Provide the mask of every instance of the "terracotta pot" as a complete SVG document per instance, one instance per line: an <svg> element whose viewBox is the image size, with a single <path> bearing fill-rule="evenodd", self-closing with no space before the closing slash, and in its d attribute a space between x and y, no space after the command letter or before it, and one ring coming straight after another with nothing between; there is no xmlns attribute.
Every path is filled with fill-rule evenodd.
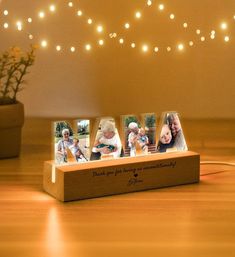
<svg viewBox="0 0 235 257"><path fill-rule="evenodd" d="M20 153L21 143L21 130L24 123L24 107L22 103L19 102L15 104L5 105L0 105L0 159L5 158L17 157Z"/></svg>

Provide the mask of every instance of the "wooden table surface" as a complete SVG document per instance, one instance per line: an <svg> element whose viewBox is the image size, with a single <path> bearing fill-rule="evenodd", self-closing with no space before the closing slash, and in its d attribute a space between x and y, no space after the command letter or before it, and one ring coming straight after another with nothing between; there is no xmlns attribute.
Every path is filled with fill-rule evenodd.
<svg viewBox="0 0 235 257"><path fill-rule="evenodd" d="M235 256L235 167L223 165L201 165L201 182L196 184L120 195L67 203L59 202L42 191L42 180L43 162L51 158L50 137L50 120L42 119L31 119L26 122L23 132L23 144L21 157L17 159L0 160L0 257L45 257L49 256L64 257L71 256L88 257L111 257L122 256L126 257L179 256ZM200 120L192 121L188 120L183 122L185 132L190 149L201 153L201 160L235 162L235 121L229 120Z"/></svg>

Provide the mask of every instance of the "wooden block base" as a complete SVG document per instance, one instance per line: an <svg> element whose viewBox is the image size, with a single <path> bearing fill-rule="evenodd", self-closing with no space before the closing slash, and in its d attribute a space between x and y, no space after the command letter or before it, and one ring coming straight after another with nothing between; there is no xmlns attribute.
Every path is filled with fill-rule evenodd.
<svg viewBox="0 0 235 257"><path fill-rule="evenodd" d="M200 172L200 158L199 154L188 151L183 152L160 154L153 154L145 156L139 156L131 158L122 158L114 160L97 161L59 166L55 166L54 162L45 162L44 167L43 182L44 190L57 199L63 201L67 201L84 199L131 192L179 185L194 183L199 182Z"/></svg>

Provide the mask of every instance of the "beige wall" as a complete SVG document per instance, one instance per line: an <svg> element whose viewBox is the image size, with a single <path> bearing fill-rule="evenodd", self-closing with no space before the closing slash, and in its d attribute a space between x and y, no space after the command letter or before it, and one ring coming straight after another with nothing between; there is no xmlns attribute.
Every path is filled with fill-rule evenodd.
<svg viewBox="0 0 235 257"><path fill-rule="evenodd" d="M61 116L76 117L125 114L130 113L150 112L154 111L158 113L168 110L177 110L185 118L235 118L235 22L232 18L235 13L235 0L176 0L161 1L167 5L166 12L161 14L153 8L145 8L143 20L137 22L131 17L135 10L144 5L145 0L83 0L77 1L85 12L96 20L100 20L105 27L107 43L103 49L95 48L88 55L81 46L88 42L95 43L98 38L97 33L82 20L75 16L71 9L66 8L65 1L58 1L58 12L53 15L49 15L45 20L40 22L36 17L37 11L48 5L52 1L10 0L3 0L1 4L1 11L6 7L12 15L8 18L33 16L35 22L22 32L0 30L0 46L1 50L13 44L19 44L25 46L30 42L27 38L25 31L33 32L35 39L47 38L50 44L47 50L38 50L36 65L32 68L28 81L27 89L21 93L20 98L25 104L27 116ZM157 42L159 46L175 45L178 41L187 42L192 39L196 44L193 48L187 48L182 54L175 51L168 53L162 49L158 54L150 53L144 54L140 51L126 46L121 47L117 42L108 38L107 33L114 31L123 33L128 41L144 42L149 43ZM80 46L80 50L74 54L68 52L56 53L52 46L58 42L67 46L73 44ZM219 29L219 24L223 19L228 21L230 25L227 33L222 33ZM195 32L196 28L201 28L202 32L207 38L206 43L200 43ZM124 21L130 21L133 27L127 34L121 27ZM217 30L216 41L209 40L209 32L213 29ZM232 40L227 44L223 42L223 35L228 33ZM176 16L176 21L170 21L167 14L173 12ZM182 28L182 24L186 19L190 27L186 30ZM4 19L1 13L1 26Z"/></svg>

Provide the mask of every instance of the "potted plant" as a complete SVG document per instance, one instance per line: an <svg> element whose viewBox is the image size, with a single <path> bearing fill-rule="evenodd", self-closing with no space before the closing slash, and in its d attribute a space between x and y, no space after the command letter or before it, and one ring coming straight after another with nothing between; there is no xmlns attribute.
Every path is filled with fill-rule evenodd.
<svg viewBox="0 0 235 257"><path fill-rule="evenodd" d="M28 68L34 64L35 58L35 47L31 46L30 50L25 52L17 47L12 47L8 50L1 53L0 56L0 158L7 158L19 156L21 143L21 129L24 123L24 105L17 100L18 93L22 90L25 83L25 77L28 72Z"/></svg>

